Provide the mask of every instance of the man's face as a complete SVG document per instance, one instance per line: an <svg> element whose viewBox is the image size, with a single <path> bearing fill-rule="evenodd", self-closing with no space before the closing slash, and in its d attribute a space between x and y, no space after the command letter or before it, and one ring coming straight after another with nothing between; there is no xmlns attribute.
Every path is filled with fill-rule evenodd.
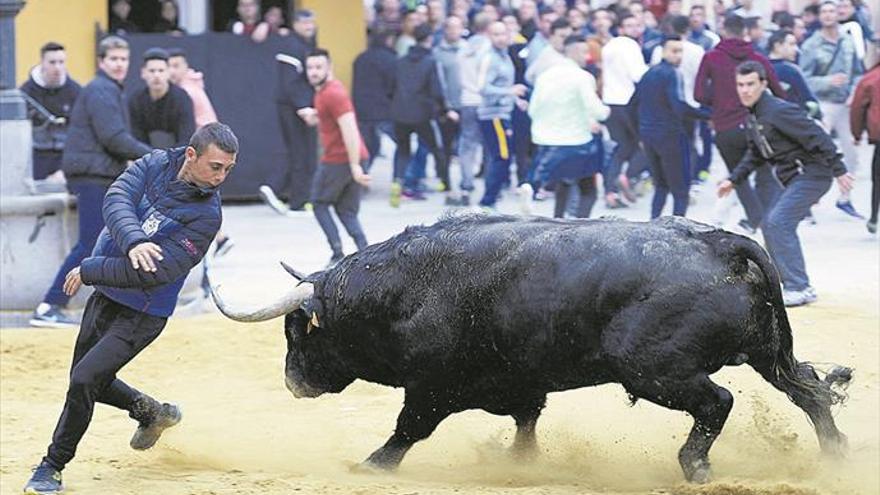
<svg viewBox="0 0 880 495"><path fill-rule="evenodd" d="M259 17L259 8L256 0L238 0L237 12L241 20L245 22L256 22Z"/></svg>
<svg viewBox="0 0 880 495"><path fill-rule="evenodd" d="M828 27L835 26L838 21L838 14L837 9L834 5L830 4L824 4L820 7L819 16L819 21L823 27Z"/></svg>
<svg viewBox="0 0 880 495"><path fill-rule="evenodd" d="M605 34L609 32L612 25L610 14L606 11L602 10L603 11L596 11L593 19L592 26L595 31L602 34Z"/></svg>
<svg viewBox="0 0 880 495"><path fill-rule="evenodd" d="M576 43L572 43L565 47L564 46L565 55L576 63L582 68L586 66L589 49L587 42L578 42Z"/></svg>
<svg viewBox="0 0 880 495"><path fill-rule="evenodd" d="M306 66L307 76L310 84L315 87L323 85L329 77L330 71L330 67L329 60L323 56L313 56L306 59Z"/></svg>
<svg viewBox="0 0 880 495"><path fill-rule="evenodd" d="M41 62L41 73L46 84L50 87L59 87L66 74L66 54L64 50L54 50L46 52L42 57Z"/></svg>
<svg viewBox="0 0 880 495"><path fill-rule="evenodd" d="M501 22L493 22L488 29L488 34L493 47L500 50L506 49L510 43L510 35L506 25Z"/></svg>
<svg viewBox="0 0 880 495"><path fill-rule="evenodd" d="M764 38L764 31L762 26L759 24L754 27L748 30L747 34L749 39L749 41L756 42Z"/></svg>
<svg viewBox="0 0 880 495"><path fill-rule="evenodd" d="M620 27L620 34L635 39L639 37L641 33L640 30L640 24L638 20L634 17L629 17L623 21Z"/></svg>
<svg viewBox="0 0 880 495"><path fill-rule="evenodd" d="M182 56L174 56L169 58L168 66L169 80L173 83L179 85L184 78L189 68L186 58Z"/></svg>
<svg viewBox="0 0 880 495"><path fill-rule="evenodd" d="M737 93L741 103L745 106L750 108L754 106L760 98L767 86L767 82L761 80L757 73L751 73L746 75L737 74L736 79Z"/></svg>
<svg viewBox="0 0 880 495"><path fill-rule="evenodd" d="M644 8L642 4L635 3L630 5L629 8L630 13L637 18L641 18L644 14Z"/></svg>
<svg viewBox="0 0 880 495"><path fill-rule="evenodd" d="M558 19L558 15L555 12L551 11L543 14L539 18L538 28L544 36L549 36L550 26Z"/></svg>
<svg viewBox="0 0 880 495"><path fill-rule="evenodd" d="M384 18L389 19L398 19L400 14L400 4L399 0L383 0L381 4L381 13Z"/></svg>
<svg viewBox="0 0 880 495"><path fill-rule="evenodd" d="M783 43L776 45L775 50L780 58L791 61L795 61L797 57L798 47L796 39L792 33L784 37Z"/></svg>
<svg viewBox="0 0 880 495"><path fill-rule="evenodd" d="M741 0L741 1L740 5L746 10L751 10L753 5L753 0Z"/></svg>
<svg viewBox="0 0 880 495"><path fill-rule="evenodd" d="M585 26L586 20L583 12L577 9L570 9L567 15L567 20L574 30L579 30Z"/></svg>
<svg viewBox="0 0 880 495"><path fill-rule="evenodd" d="M218 187L225 181L235 164L236 158L235 154L225 152L213 144L209 144L200 156L193 147L187 147L185 151L186 160L185 165L188 168L189 178L194 184L200 187Z"/></svg>
<svg viewBox="0 0 880 495"><path fill-rule="evenodd" d="M444 30L444 39L450 43L456 43L461 39L463 31L463 24L460 18L452 16L445 21Z"/></svg>
<svg viewBox="0 0 880 495"><path fill-rule="evenodd" d="M427 3L428 13L428 17L429 21L436 24L443 21L445 15L445 11L444 4L441 0L431 0Z"/></svg>
<svg viewBox="0 0 880 495"><path fill-rule="evenodd" d="M794 22L793 33L797 41L798 42L802 41L805 37L806 33L806 27L803 18L796 18Z"/></svg>
<svg viewBox="0 0 880 495"><path fill-rule="evenodd" d="M667 15L672 15L677 16L682 14L682 4L681 0L670 0L667 7Z"/></svg>
<svg viewBox="0 0 880 495"><path fill-rule="evenodd" d="M124 48L114 48L108 50L103 58L98 61L99 68L107 74L112 79L120 83L124 81L126 75L129 67L129 50Z"/></svg>
<svg viewBox="0 0 880 495"><path fill-rule="evenodd" d="M402 31L409 34L413 33L415 29L420 23L421 16L417 12L413 11L408 13L403 20Z"/></svg>
<svg viewBox="0 0 880 495"><path fill-rule="evenodd" d="M564 27L566 28L557 29L552 33L549 39L550 44L558 53L563 51L565 39L571 35L572 31L571 27Z"/></svg>
<svg viewBox="0 0 880 495"><path fill-rule="evenodd" d="M168 62L161 60L149 60L143 65L141 72L141 76L150 90L157 92L163 92L167 90L169 83L169 77Z"/></svg>
<svg viewBox="0 0 880 495"><path fill-rule="evenodd" d="M315 35L317 29L315 19L314 17L303 17L293 23L293 29L298 35L306 39L312 39Z"/></svg>
<svg viewBox="0 0 880 495"><path fill-rule="evenodd" d="M537 12L537 8L536 3L532 0L524 0L520 5L519 11L519 15L520 19L524 22L534 18Z"/></svg>
<svg viewBox="0 0 880 495"><path fill-rule="evenodd" d="M484 13L489 16L489 19L494 22L500 20L500 15L498 9L494 5L490 4L485 4L481 10Z"/></svg>
<svg viewBox="0 0 880 495"><path fill-rule="evenodd" d="M674 66L678 67L681 63L683 55L683 43L679 40L668 40L663 47L663 57L665 61Z"/></svg>
<svg viewBox="0 0 880 495"><path fill-rule="evenodd" d="M838 18L842 20L850 19L854 14L855 10L851 0L839 0L837 7Z"/></svg>
<svg viewBox="0 0 880 495"><path fill-rule="evenodd" d="M704 29L705 25L705 11L702 9L693 9L691 12L689 20L690 20L690 28L693 30L700 30Z"/></svg>

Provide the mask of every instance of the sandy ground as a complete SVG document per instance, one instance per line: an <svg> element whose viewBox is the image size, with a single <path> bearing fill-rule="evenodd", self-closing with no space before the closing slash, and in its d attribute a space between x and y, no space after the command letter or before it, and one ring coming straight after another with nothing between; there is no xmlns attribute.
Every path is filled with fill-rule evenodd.
<svg viewBox="0 0 880 495"><path fill-rule="evenodd" d="M715 478L708 486L685 485L675 456L692 423L687 415L641 401L631 408L620 385L612 385L552 394L537 428L542 454L531 463L516 462L507 452L514 430L513 419L472 411L448 418L429 439L415 446L394 475L362 474L352 469L391 435L403 392L358 381L341 394L295 400L283 385L284 342L280 320L249 326L230 322L215 314L189 319L172 319L162 336L121 372L120 377L147 393L182 405L185 421L165 434L153 451L135 453L127 444L136 425L119 410L99 405L76 458L63 473L69 494L400 494L505 493L522 494L845 495L880 494L880 260L876 239L868 238L861 223L844 219L826 199L816 210L819 226L801 228L810 272L821 298L815 305L790 311L799 359L844 364L857 369L848 402L835 410L838 425L849 436L850 456L842 461L823 459L806 416L747 366L722 370L714 379L733 392L736 402L725 429L711 452ZM18 493L47 446L63 401L74 331L4 330L0 332L0 494ZM305 270L318 267L329 254L321 243L291 251L291 246L321 240L313 219L283 220L258 206L227 208L225 227L239 244L217 270L232 295L251 302L263 300L290 282L273 261L284 258ZM407 223L431 222L441 198L391 211L381 196L366 203L363 219L372 241L389 236ZM693 210L694 217L708 219L713 213L706 193ZM623 216L644 218L647 200ZM857 207L865 209L865 182L857 190ZM509 196L501 211L512 211L516 207Z"/></svg>

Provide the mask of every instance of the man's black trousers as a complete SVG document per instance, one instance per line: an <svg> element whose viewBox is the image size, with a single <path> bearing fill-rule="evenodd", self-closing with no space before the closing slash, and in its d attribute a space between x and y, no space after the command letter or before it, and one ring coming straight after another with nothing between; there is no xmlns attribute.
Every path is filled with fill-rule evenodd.
<svg viewBox="0 0 880 495"><path fill-rule="evenodd" d="M316 128L308 126L296 113L294 107L287 105L278 105L278 113L280 128L286 151L287 161L284 165L284 171L281 189L291 209L300 210L310 198L312 180L317 166L318 148Z"/></svg>
<svg viewBox="0 0 880 495"><path fill-rule="evenodd" d="M96 291L88 300L75 346L70 375L70 382L63 410L57 425L45 459L59 471L74 457L77 446L90 423L96 401L129 411L131 416L138 421L149 419L136 417L138 413L132 413L132 405L141 393L116 378L116 373L148 345L159 336L168 318L152 316L121 305Z"/></svg>

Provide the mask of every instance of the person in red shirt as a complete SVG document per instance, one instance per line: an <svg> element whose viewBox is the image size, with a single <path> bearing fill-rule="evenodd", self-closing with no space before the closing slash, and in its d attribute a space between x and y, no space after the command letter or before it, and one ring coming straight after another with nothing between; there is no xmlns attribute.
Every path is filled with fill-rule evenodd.
<svg viewBox="0 0 880 495"><path fill-rule="evenodd" d="M872 165L872 186L871 213L867 225L868 231L872 234L877 233L878 209L880 205L880 61L862 77L853 94L850 113L850 124L855 144L861 141L863 133L867 130L869 143L874 145Z"/></svg>
<svg viewBox="0 0 880 495"><path fill-rule="evenodd" d="M334 79L329 52L319 48L311 52L306 59L306 71L309 83L315 88L314 111L304 117L311 126L317 121L319 135L323 150L321 161L312 184L311 199L314 206L314 213L332 248L331 266L340 261L344 256L338 230L329 210L331 205L359 251L367 246L366 238L357 216L360 203L361 186L369 186L371 177L364 171L363 165L369 157L359 132L353 104L347 90L340 81Z"/></svg>

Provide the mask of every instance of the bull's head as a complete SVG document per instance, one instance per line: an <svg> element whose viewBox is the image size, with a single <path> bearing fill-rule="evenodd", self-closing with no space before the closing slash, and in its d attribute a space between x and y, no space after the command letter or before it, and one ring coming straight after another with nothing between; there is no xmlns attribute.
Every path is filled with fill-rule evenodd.
<svg viewBox="0 0 880 495"><path fill-rule="evenodd" d="M333 393L340 392L354 380L340 352L344 346L338 333L325 326L321 317L322 305L314 293L315 287L311 281L304 281L304 276L282 263L285 269L300 282L281 297L269 305L257 309L247 310L231 307L220 297L219 286L212 286L212 295L217 306L224 315L233 320L244 322L260 322L286 315L284 324L287 347L285 381L287 388L297 397L316 397L328 392Z"/></svg>

